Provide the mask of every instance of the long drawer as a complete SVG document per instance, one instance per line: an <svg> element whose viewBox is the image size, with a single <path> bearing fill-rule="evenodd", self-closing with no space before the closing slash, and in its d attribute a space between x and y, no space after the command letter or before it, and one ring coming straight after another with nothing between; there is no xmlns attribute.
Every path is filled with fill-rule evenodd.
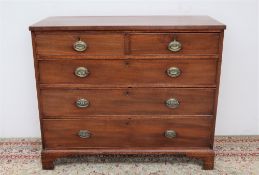
<svg viewBox="0 0 259 175"><path fill-rule="evenodd" d="M68 119L62 120L54 119L43 120L43 127L45 144L47 149L64 148L82 148L115 147L205 147L209 146L211 130L212 130L212 118L202 117L191 117L183 119L179 118L140 117L134 118L129 117L125 118L111 117L95 117L97 118L79 119Z"/></svg>
<svg viewBox="0 0 259 175"><path fill-rule="evenodd" d="M57 60L55 61L39 61L40 81L41 84L82 84L88 87L98 87L102 86L109 87L150 87L157 87L194 86L216 86L216 78L217 60L151 60L153 61L147 60L97 60L99 61L91 60Z"/></svg>
<svg viewBox="0 0 259 175"><path fill-rule="evenodd" d="M76 90L42 89L40 94L42 111L44 116L59 116L64 117L79 116L86 117L89 115L212 115L214 103L215 89L211 88L124 88L120 89L96 89Z"/></svg>

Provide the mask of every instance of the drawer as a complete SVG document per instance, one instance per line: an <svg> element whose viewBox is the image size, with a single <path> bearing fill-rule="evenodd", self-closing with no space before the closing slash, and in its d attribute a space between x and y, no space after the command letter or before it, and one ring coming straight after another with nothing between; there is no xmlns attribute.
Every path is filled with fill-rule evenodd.
<svg viewBox="0 0 259 175"><path fill-rule="evenodd" d="M65 56L74 55L122 55L124 52L124 40L123 35L119 34L95 34L73 33L69 34L65 33L60 33L56 34L40 34L36 35L36 53L41 56L62 55L67 55ZM82 49L86 48L86 51L76 51L74 47L78 49Z"/></svg>
<svg viewBox="0 0 259 175"><path fill-rule="evenodd" d="M64 148L77 148L124 147L192 147L208 147L210 142L212 123L212 119L207 117L191 117L183 119L179 118L166 118L152 117L154 118L146 117L137 118L131 117L122 118L114 117L96 117L98 118L82 119L69 119L61 120L57 119L49 120L43 120L43 128L45 144L47 149Z"/></svg>
<svg viewBox="0 0 259 175"><path fill-rule="evenodd" d="M56 116L57 117L64 117L79 116L86 117L90 115L212 115L213 113L214 98L215 94L215 89L209 88L126 88L122 89L97 89L77 90L41 89L41 104L43 115L46 117Z"/></svg>
<svg viewBox="0 0 259 175"><path fill-rule="evenodd" d="M39 61L40 79L40 84L75 84L80 84L89 87L98 87L102 86L109 87L163 87L188 86L216 86L216 77L217 61L215 60L162 60L129 60L125 61L119 60L76 60L61 60L57 61Z"/></svg>
<svg viewBox="0 0 259 175"><path fill-rule="evenodd" d="M170 33L149 34L139 34L134 34L130 35L130 54L160 54L179 55L183 54L190 55L213 55L218 54L219 48L219 34L217 33ZM167 48L171 46L172 51Z"/></svg>

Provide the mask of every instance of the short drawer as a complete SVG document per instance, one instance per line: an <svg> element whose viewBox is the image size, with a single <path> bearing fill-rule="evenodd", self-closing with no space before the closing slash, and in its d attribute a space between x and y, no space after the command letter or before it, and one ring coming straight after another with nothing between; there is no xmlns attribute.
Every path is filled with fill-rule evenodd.
<svg viewBox="0 0 259 175"><path fill-rule="evenodd" d="M183 119L179 118L166 118L152 117L154 118L147 117L135 118L130 116L125 118L115 117L101 117L86 119L74 119L60 120L56 119L50 120L43 120L43 129L46 148L50 149L61 148L82 148L127 147L202 147L208 147L209 145L211 135L212 123L211 118L203 117L191 117Z"/></svg>
<svg viewBox="0 0 259 175"><path fill-rule="evenodd" d="M124 52L124 40L123 35L119 34L96 34L74 33L69 34L65 33L57 33L55 34L37 34L35 40L36 44L36 53L41 56L51 56L64 55L68 56L71 55L77 56L88 55L122 55Z"/></svg>
<svg viewBox="0 0 259 175"><path fill-rule="evenodd" d="M183 54L190 55L213 55L218 54L219 48L219 33L164 33L154 34L150 33L144 34L139 34L134 34L130 35L130 53L138 55L139 54L158 54L179 55Z"/></svg>
<svg viewBox="0 0 259 175"><path fill-rule="evenodd" d="M76 90L44 89L41 90L41 104L43 115L46 117L50 116L63 117L79 116L84 117L91 115L213 115L213 109L214 99L215 93L215 89L209 88L135 88L125 88L119 89L98 89Z"/></svg>
<svg viewBox="0 0 259 175"><path fill-rule="evenodd" d="M68 84L76 86L97 87L105 86L106 87L166 87L189 86L191 87L196 86L216 86L216 78L217 60L197 60L193 61L185 60L142 60L129 60L125 61L117 60L97 60L99 61L91 60L62 60L58 61L39 61L40 79L40 84Z"/></svg>

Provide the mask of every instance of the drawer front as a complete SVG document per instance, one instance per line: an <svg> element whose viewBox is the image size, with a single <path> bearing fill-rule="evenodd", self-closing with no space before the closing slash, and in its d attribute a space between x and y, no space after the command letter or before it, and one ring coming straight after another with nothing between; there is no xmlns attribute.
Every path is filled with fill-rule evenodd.
<svg viewBox="0 0 259 175"><path fill-rule="evenodd" d="M149 117L135 118L128 117L124 118L112 117L99 117L95 118L86 119L52 120L43 120L43 125L44 137L46 148L77 148L116 147L182 147L186 146L197 147L205 147L209 146L212 122L211 118L203 117L191 117L183 119L181 118L161 118L155 117L151 118Z"/></svg>
<svg viewBox="0 0 259 175"><path fill-rule="evenodd" d="M77 90L59 90L55 89L49 90L45 89L41 90L41 104L44 117L45 116L53 116L62 117L79 116L86 117L89 115L209 115L213 114L213 108L215 92L215 89L197 88L154 88L127 88L125 89L99 89Z"/></svg>
<svg viewBox="0 0 259 175"><path fill-rule="evenodd" d="M43 84L82 84L88 87L98 87L102 86L109 87L130 87L145 87L149 86L158 87L187 86L197 86L216 85L216 78L217 60L197 60L193 61L185 60L142 60L129 60L125 61L117 60L97 60L99 61L91 60L61 60L59 61L40 61L39 67L40 73L40 82Z"/></svg>
<svg viewBox="0 0 259 175"><path fill-rule="evenodd" d="M43 56L60 55L67 55L65 56L74 55L122 55L124 52L124 40L123 35L117 34L65 34L59 33L61 34L40 34L36 35L36 53ZM85 43L86 51L76 51L74 47L78 49L82 49L82 45L78 42L79 40Z"/></svg>
<svg viewBox="0 0 259 175"><path fill-rule="evenodd" d="M183 54L192 55L205 55L218 54L219 46L219 34L217 33L175 33L170 34L132 34L130 37L130 49L131 47L130 54L160 54L179 55ZM171 47L174 51L168 49L169 43L173 47ZM174 40L175 38L175 42L173 42Z"/></svg>

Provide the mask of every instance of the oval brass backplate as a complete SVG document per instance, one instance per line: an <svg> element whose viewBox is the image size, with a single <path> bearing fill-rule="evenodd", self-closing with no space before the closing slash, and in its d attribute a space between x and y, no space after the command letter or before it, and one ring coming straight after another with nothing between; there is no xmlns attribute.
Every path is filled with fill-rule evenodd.
<svg viewBox="0 0 259 175"><path fill-rule="evenodd" d="M168 44L168 49L173 52L177 52L181 50L182 48L182 46L180 42L175 39L173 41Z"/></svg>
<svg viewBox="0 0 259 175"><path fill-rule="evenodd" d="M78 136L81 138L90 138L91 134L90 131L86 130L81 130L78 132Z"/></svg>
<svg viewBox="0 0 259 175"><path fill-rule="evenodd" d="M81 77L79 78L83 78L89 75L89 70L87 68L83 67L80 67L76 68L75 72L74 72L76 76Z"/></svg>
<svg viewBox="0 0 259 175"><path fill-rule="evenodd" d="M87 99L81 98L82 99L78 99L76 102L76 106L79 108L84 108L88 107L90 103Z"/></svg>
<svg viewBox="0 0 259 175"><path fill-rule="evenodd" d="M167 69L167 75L171 77L175 77L174 78L179 76L181 74L181 70L177 67L171 67Z"/></svg>
<svg viewBox="0 0 259 175"><path fill-rule="evenodd" d="M87 44L83 41L80 40L76 41L73 45L74 50L78 52L82 52L86 50L87 48Z"/></svg>
<svg viewBox="0 0 259 175"><path fill-rule="evenodd" d="M180 103L179 102L176 98L171 98L167 100L166 99L165 103L167 107L171 108L175 108L179 107Z"/></svg>
<svg viewBox="0 0 259 175"><path fill-rule="evenodd" d="M165 133L165 137L170 138L171 139L176 137L176 132L173 130L166 130Z"/></svg>

